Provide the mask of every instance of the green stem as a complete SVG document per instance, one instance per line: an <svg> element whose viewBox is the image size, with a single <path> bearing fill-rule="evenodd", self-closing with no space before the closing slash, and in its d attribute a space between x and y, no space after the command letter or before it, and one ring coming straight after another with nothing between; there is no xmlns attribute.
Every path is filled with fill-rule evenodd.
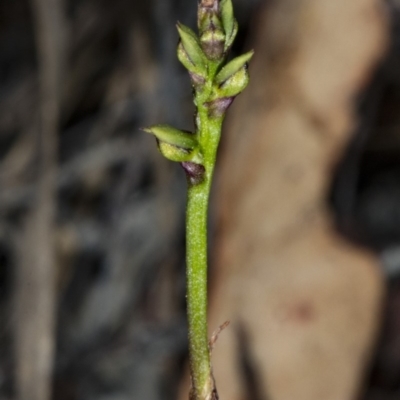
<svg viewBox="0 0 400 400"><path fill-rule="evenodd" d="M191 373L193 389L197 392L202 391L207 391L207 387L210 379L210 362L208 345L207 324L207 217L208 201L210 184L204 182L203 184L191 186L188 192L187 215L187 298L189 333L189 346ZM200 398L201 394L196 392L195 398Z"/></svg>
<svg viewBox="0 0 400 400"><path fill-rule="evenodd" d="M208 109L200 103L198 109L200 124L199 137L204 156L205 177L202 183L194 185L189 184L186 221L186 227L187 287L187 298L189 333L189 344L190 362L193 391L193 398L197 400L207 399L213 388L208 340L207 317L207 215L209 198L217 150L221 132L222 118L212 119L208 116Z"/></svg>

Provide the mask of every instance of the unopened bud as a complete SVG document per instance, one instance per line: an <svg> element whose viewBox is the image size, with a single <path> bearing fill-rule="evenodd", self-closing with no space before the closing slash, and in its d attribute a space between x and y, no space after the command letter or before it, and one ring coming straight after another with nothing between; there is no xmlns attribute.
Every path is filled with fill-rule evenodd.
<svg viewBox="0 0 400 400"><path fill-rule="evenodd" d="M202 1L198 10L198 24L201 46L208 59L213 60L219 60L224 56L225 40L225 32L222 23L218 0L211 0L209 1Z"/></svg>
<svg viewBox="0 0 400 400"><path fill-rule="evenodd" d="M215 79L215 83L219 84L223 83L232 77L241 69L247 65L248 61L254 56L254 50L244 54L231 60L227 65L222 68L220 72L216 75Z"/></svg>
<svg viewBox="0 0 400 400"><path fill-rule="evenodd" d="M247 68L247 63L238 71L227 79L219 88L217 92L221 97L231 97L237 95L245 89L248 84L249 80L249 76Z"/></svg>
<svg viewBox="0 0 400 400"><path fill-rule="evenodd" d="M238 25L233 12L232 0L221 0L220 5L220 9L222 24L225 34L226 38L225 39L225 51L229 50L232 45L237 33L238 29Z"/></svg>
<svg viewBox="0 0 400 400"><path fill-rule="evenodd" d="M179 43L177 50L177 55L178 59L182 64L189 72L190 76L191 74L192 79L192 83L196 86L202 82L200 81L205 82L206 73L203 65L197 66L199 65L195 65L189 57L182 44L183 43ZM195 77L196 77L196 79L192 78Z"/></svg>
<svg viewBox="0 0 400 400"><path fill-rule="evenodd" d="M207 103L206 104L207 108L208 106L208 111L209 117L214 118L219 118L223 116L234 100L235 97L225 97L221 98L218 98L214 100Z"/></svg>
<svg viewBox="0 0 400 400"><path fill-rule="evenodd" d="M192 151L187 150L170 144L159 140L157 140L157 142L159 150L164 157L171 161L178 162L185 162L190 160L193 158L192 153Z"/></svg>
<svg viewBox="0 0 400 400"><path fill-rule="evenodd" d="M190 71L189 70L189 74L193 85L196 89L199 89L203 87L206 81L204 77L194 72Z"/></svg>
<svg viewBox="0 0 400 400"><path fill-rule="evenodd" d="M204 52L209 59L214 61L219 60L224 56L225 52L224 53L225 41L225 33L221 30L217 29L213 26L202 34L200 38L201 46Z"/></svg>
<svg viewBox="0 0 400 400"><path fill-rule="evenodd" d="M178 23L177 27L181 40L180 44L178 46L178 58L187 69L194 72L201 73L205 73L206 69L206 58L201 47L198 39L195 33L191 29L186 26L182 24Z"/></svg>
<svg viewBox="0 0 400 400"><path fill-rule="evenodd" d="M191 185L195 185L199 184L204 181L205 173L205 169L203 165L191 162L182 162L181 165L183 168L186 174L188 181Z"/></svg>
<svg viewBox="0 0 400 400"><path fill-rule="evenodd" d="M146 128L143 128L143 131L153 134L159 141L164 142L177 147L187 150L191 150L195 149L198 145L197 139L195 135L191 133L179 130L168 125L157 125Z"/></svg>

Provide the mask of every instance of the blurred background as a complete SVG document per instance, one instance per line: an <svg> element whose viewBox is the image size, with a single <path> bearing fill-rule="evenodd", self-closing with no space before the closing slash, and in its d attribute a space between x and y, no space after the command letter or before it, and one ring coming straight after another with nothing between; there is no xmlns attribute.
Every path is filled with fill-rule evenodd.
<svg viewBox="0 0 400 400"><path fill-rule="evenodd" d="M187 355L185 304L184 215L186 181L179 165L165 161L158 153L154 140L139 130L141 126L162 122L192 130L193 110L189 78L176 59L177 32L174 25L178 20L192 27L196 25L196 1L179 0L0 0L0 399L46 399L50 391L56 400L167 400L176 398ZM389 291L385 309L384 326L365 389L365 399L400 399L400 39L400 6L394 0L386 5L391 18L391 45L388 53L365 92L359 97L359 123L353 139L332 180L330 202L339 231L354 241L378 252L381 258ZM240 31L233 54L249 48L260 9L278 0L234 0ZM43 347L39 354L32 350L31 341L39 341Z"/></svg>

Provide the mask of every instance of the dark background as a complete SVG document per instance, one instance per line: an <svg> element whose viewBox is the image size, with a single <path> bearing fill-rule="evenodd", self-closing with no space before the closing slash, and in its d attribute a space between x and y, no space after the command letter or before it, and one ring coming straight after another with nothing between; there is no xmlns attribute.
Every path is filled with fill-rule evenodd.
<svg viewBox="0 0 400 400"><path fill-rule="evenodd" d="M62 78L58 90L60 109L57 137L56 220L53 230L56 252L56 353L53 384L53 398L59 400L86 400L171 399L176 397L178 383L183 371L187 345L185 312L184 231L185 179L178 165L166 161L158 154L154 139L139 130L141 126L162 122L191 130L193 110L189 78L176 59L175 48L178 40L175 25L177 19L194 28L196 19L196 2L185 0L66 0L63 5L64 25L52 28L64 37L61 61ZM389 292L384 328L365 391L367 399L398 399L400 394L400 102L400 13L394 1L387 6L392 19L392 43L390 51L365 93L360 94L360 124L346 155L334 176L330 201L340 231L358 243L371 247L381 254L388 281ZM37 44L36 2L25 0L0 0L0 399L13 399L18 391L15 376L17 361L14 333L17 317L14 307L19 278L15 272L19 257L18 237L32 208L39 181L37 145L41 103L39 70L42 56ZM241 29L233 53L248 49L259 7L269 4L260 0L235 0L235 8Z"/></svg>

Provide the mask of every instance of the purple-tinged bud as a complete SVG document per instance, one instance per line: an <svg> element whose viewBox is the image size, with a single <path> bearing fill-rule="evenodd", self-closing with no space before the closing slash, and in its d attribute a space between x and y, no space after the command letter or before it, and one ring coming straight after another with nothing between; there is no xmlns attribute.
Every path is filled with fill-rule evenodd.
<svg viewBox="0 0 400 400"><path fill-rule="evenodd" d="M213 118L218 118L222 117L233 102L235 98L234 96L230 97L225 97L216 99L209 102L205 103L209 110L209 116Z"/></svg>
<svg viewBox="0 0 400 400"><path fill-rule="evenodd" d="M224 57L225 53L224 51L225 45L225 35L223 31L215 27L212 23L209 28L200 36L200 43L203 51L207 58L211 60L215 61L219 60Z"/></svg>
<svg viewBox="0 0 400 400"><path fill-rule="evenodd" d="M204 77L193 72L189 71L190 78L193 85L196 89L199 89L203 87L206 81Z"/></svg>
<svg viewBox="0 0 400 400"><path fill-rule="evenodd" d="M194 163L192 162L182 162L181 165L183 168L186 174L188 181L191 185L197 185L203 182L205 174L205 169L203 165Z"/></svg>
<svg viewBox="0 0 400 400"><path fill-rule="evenodd" d="M224 56L225 46L225 33L222 24L221 15L219 5L219 0L202 0L198 9L198 23L201 48L209 60L219 60Z"/></svg>

